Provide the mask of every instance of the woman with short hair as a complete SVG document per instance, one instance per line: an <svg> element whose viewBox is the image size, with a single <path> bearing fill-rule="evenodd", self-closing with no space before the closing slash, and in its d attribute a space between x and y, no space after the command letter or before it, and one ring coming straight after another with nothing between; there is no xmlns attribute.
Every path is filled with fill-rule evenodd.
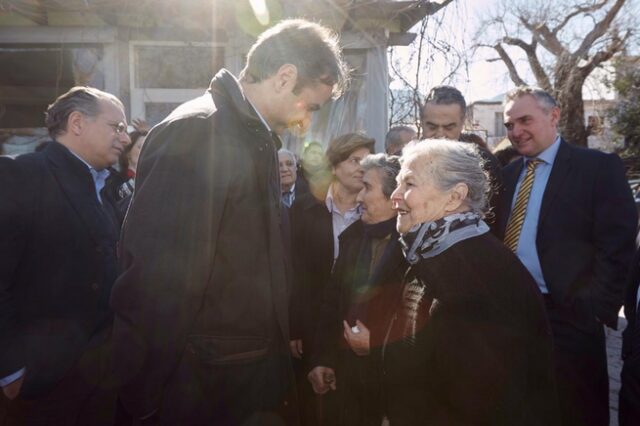
<svg viewBox="0 0 640 426"><path fill-rule="evenodd" d="M385 413L392 425L549 425L557 423L555 382L552 367L551 336L541 296L534 281L515 255L490 233L483 219L487 203L488 183L477 148L471 144L427 139L404 150L397 188L390 198L398 214L397 225L404 254L410 266L405 277L401 300L391 320L383 347L383 373L385 393Z"/></svg>
<svg viewBox="0 0 640 426"><path fill-rule="evenodd" d="M379 353L394 302L399 298L403 275L407 267L398 239L398 234L395 229L396 217L390 198L400 166L398 157L380 154L366 156L360 163L363 172L363 188L356 198L362 209L361 219L347 228L340 237L340 250L331 279L325 290L318 318L313 348L310 359L311 370L309 379L316 393L323 394L331 390L336 392L337 407L327 411L326 424L352 426L381 425L382 419Z"/></svg>

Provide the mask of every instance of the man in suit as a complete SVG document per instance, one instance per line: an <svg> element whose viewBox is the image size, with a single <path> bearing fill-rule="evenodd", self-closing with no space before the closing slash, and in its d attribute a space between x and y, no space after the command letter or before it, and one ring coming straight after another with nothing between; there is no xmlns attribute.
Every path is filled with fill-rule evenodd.
<svg viewBox="0 0 640 426"><path fill-rule="evenodd" d="M115 312L113 337L116 374L122 385L118 394L123 407L134 417L169 425L205 424L210 425L265 424L273 423L293 377L289 349L288 292L281 214L281 192L276 154L281 145L278 135L288 128L303 131L309 126L313 113L342 89L348 76L336 35L323 26L303 20L285 20L265 31L250 49L245 67L237 80L228 70L221 70L213 79L208 92L180 106L149 133L138 165L136 190L125 222L120 254L123 272L114 286L111 302Z"/></svg>
<svg viewBox="0 0 640 426"><path fill-rule="evenodd" d="M47 110L46 125L53 140L40 152L20 156L14 160L0 157L0 292L0 382L4 395L5 424L40 424L65 425L110 423L116 393L104 387L106 344L110 322L109 295L116 276L116 245L120 227L111 200L103 189L111 167L129 143L124 107L113 95L88 87L75 87L58 98Z"/></svg>
<svg viewBox="0 0 640 426"><path fill-rule="evenodd" d="M623 345L622 349L623 365L621 376L621 387L619 395L619 426L636 426L640 421L640 317L638 309L640 305L640 250L638 250L632 263L625 300L625 316L628 322L623 334Z"/></svg>
<svg viewBox="0 0 640 426"><path fill-rule="evenodd" d="M504 107L504 120L510 142L524 158L503 168L505 191L500 207L498 230L506 245L514 251L532 275L544 297L554 337L554 354L563 425L609 425L607 362L603 324L615 329L624 290L625 277L633 252L637 214L621 161L617 155L572 146L559 136L557 128L560 110L551 96L542 90L528 87L518 87L506 95Z"/></svg>
<svg viewBox="0 0 640 426"><path fill-rule="evenodd" d="M296 197L297 164L295 156L291 151L281 148L278 152L278 158L281 190L282 196L282 201L287 208L290 208L294 202Z"/></svg>

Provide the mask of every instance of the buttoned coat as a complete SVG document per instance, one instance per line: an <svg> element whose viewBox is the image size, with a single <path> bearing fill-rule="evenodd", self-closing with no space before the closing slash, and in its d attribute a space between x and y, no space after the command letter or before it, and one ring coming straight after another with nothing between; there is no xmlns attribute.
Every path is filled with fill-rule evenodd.
<svg viewBox="0 0 640 426"><path fill-rule="evenodd" d="M98 202L94 182L87 166L60 143L51 141L42 152L23 155L13 159L0 157L0 377L5 377L26 366L26 372L21 392L21 398L38 398L53 389L80 357L90 339L110 324L109 295L116 276L116 258L115 253L119 227L113 208L105 196L102 205Z"/></svg>

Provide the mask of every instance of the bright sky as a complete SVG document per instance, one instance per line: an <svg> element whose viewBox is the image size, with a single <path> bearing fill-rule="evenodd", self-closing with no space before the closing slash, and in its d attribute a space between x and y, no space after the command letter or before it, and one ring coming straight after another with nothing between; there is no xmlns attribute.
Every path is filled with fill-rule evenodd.
<svg viewBox="0 0 640 426"><path fill-rule="evenodd" d="M452 43L460 49L468 52L469 61L468 68L461 67L452 84L462 91L468 103L479 100L490 99L505 92L514 86L510 79L506 68L501 61L489 62L485 59L497 57L494 52L486 48L479 51L476 57L471 57L471 47L474 43L473 37L476 33L482 15L488 12L496 6L498 0L457 0L437 13L444 15L444 25L438 36ZM422 76L428 87L440 84L447 74L449 67L442 61L438 61L432 68L429 76ZM587 99L592 98L611 97L599 85L591 84L585 90L584 95ZM522 76L531 84L535 84L535 80L529 75L528 67L524 63L524 55L520 55L520 59L513 57ZM400 48L397 52L401 55L408 55L408 48ZM419 26L412 31L419 31ZM517 65L521 61L522 66Z"/></svg>

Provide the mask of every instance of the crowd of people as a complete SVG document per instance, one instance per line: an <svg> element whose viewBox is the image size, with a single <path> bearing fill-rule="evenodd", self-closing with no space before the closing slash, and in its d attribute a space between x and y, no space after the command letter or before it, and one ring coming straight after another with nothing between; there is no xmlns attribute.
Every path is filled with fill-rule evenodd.
<svg viewBox="0 0 640 426"><path fill-rule="evenodd" d="M47 110L46 122L52 141L35 153L0 160L0 425L298 425L309 426L510 425L609 426L609 394L604 327L616 328L622 301L629 325L624 334L620 426L640 425L640 323L639 314L640 253L634 254L638 216L619 156L573 146L558 133L560 110L551 93L532 87L517 87L505 96L504 123L516 157L500 162L474 134L463 134L466 106L463 95L451 86L433 88L421 109L421 129L401 126L388 131L384 153L375 153L376 141L362 133L343 134L324 145L310 141L300 155L283 148L279 136L287 129L305 132L315 111L344 91L349 78L336 35L325 27L303 20L285 20L260 35L248 54L246 66L237 78L224 69L214 77L207 93L180 106L150 130L140 121L129 135L124 105L115 96L91 87L76 87L59 97Z"/></svg>

